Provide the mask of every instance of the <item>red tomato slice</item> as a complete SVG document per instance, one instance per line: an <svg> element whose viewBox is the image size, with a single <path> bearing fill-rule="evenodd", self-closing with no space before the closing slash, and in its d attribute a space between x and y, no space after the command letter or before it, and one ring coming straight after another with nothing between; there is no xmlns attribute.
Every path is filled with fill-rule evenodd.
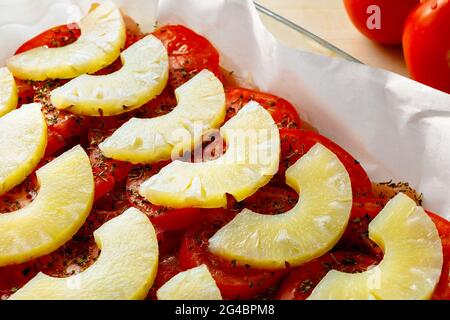
<svg viewBox="0 0 450 320"><path fill-rule="evenodd" d="M131 205L137 208L148 215L153 224L164 230L178 230L187 228L199 220L200 210L196 208L173 209L152 204L140 195L138 190L141 184L155 174L169 162L161 162L157 164L137 167L133 169L128 178L126 191L128 199Z"/></svg>
<svg viewBox="0 0 450 320"><path fill-rule="evenodd" d="M5 213L16 211L24 207L30 203L36 196L38 192L37 179L35 173L33 173L26 178L23 182L9 191L5 193L0 196L0 214Z"/></svg>
<svg viewBox="0 0 450 320"><path fill-rule="evenodd" d="M450 0L435 0L433 1L425 1L413 11L406 22L403 37L403 49L406 62L412 78L425 84L450 94L450 37L448 36L450 31Z"/></svg>
<svg viewBox="0 0 450 320"><path fill-rule="evenodd" d="M438 284L433 296L432 295L432 299L437 300L450 300L450 221L447 220L431 212L427 212L431 219L432 219L436 226L442 241L443 253L444 261L440 281Z"/></svg>
<svg viewBox="0 0 450 320"><path fill-rule="evenodd" d="M371 266L379 263L379 260L371 256L360 253L348 251L337 251L335 252L331 252L302 266L295 268L283 283L277 294L277 299L284 300L305 300L311 293L315 287L320 281L330 270L335 269L339 271L350 273L364 272Z"/></svg>
<svg viewBox="0 0 450 320"><path fill-rule="evenodd" d="M220 56L217 51L208 40L189 29L180 25L168 25L157 29L153 33L154 36L161 40L167 49L169 56L170 70L169 83L173 89L175 89L186 82L198 73L204 69L208 69L218 77L222 74L219 65Z"/></svg>
<svg viewBox="0 0 450 320"><path fill-rule="evenodd" d="M256 101L270 113L279 128L296 128L300 129L304 123L301 120L296 110L291 103L279 97L270 94L247 89L241 88L226 88L226 103L227 113L226 120L228 120L232 117L246 104L251 101Z"/></svg>
<svg viewBox="0 0 450 320"><path fill-rule="evenodd" d="M132 165L129 163L106 158L100 152L98 145L115 132L118 128L132 117L143 118L158 116L165 114L171 111L176 104L176 100L172 91L165 90L162 94L142 107L132 112L116 116L96 118L91 124L87 135L88 145L88 150L93 167L96 180L96 200L114 187L115 183L122 180L127 176Z"/></svg>
<svg viewBox="0 0 450 320"><path fill-rule="evenodd" d="M21 80L16 78L15 80L16 82L18 94L18 106L16 107L20 107L24 104L34 103L33 102L35 93L34 86L33 82L24 80Z"/></svg>
<svg viewBox="0 0 450 320"><path fill-rule="evenodd" d="M31 262L27 262L27 263L5 267L0 267L0 300L5 300L11 295L23 286L35 276L39 271L35 264Z"/></svg>
<svg viewBox="0 0 450 320"><path fill-rule="evenodd" d="M224 299L252 299L265 292L277 283L288 270L279 270L275 271L269 270L255 269L248 265L242 266L236 264L236 261L228 261L212 254L208 249L208 239L221 227L233 218L234 213L228 210L222 209L211 209L209 210L202 210L200 223L187 230L181 241L180 254L179 252L180 265L183 270L191 269L203 264L207 265L219 288Z"/></svg>
<svg viewBox="0 0 450 320"><path fill-rule="evenodd" d="M39 47L45 46L51 48L53 48L65 46L74 42L78 39L81 34L81 30L79 28L77 24L69 24L55 27L45 31L31 39L25 43L17 50L15 54L17 54Z"/></svg>
<svg viewBox="0 0 450 320"><path fill-rule="evenodd" d="M340 250L346 250L357 251L374 256L382 257L383 253L380 247L370 240L368 234L368 227L370 223L384 207L386 201L382 199L368 198L354 199L350 220L345 232L338 244L335 246Z"/></svg>
<svg viewBox="0 0 450 320"><path fill-rule="evenodd" d="M360 32L370 39L383 44L401 44L403 29L406 20L411 11L420 3L420 0L344 0L344 4L348 14L354 24Z"/></svg>
<svg viewBox="0 0 450 320"><path fill-rule="evenodd" d="M48 144L46 152L46 155L51 155L60 150L65 146L66 140L79 135L86 130L87 122L86 117L79 116L54 108L51 104L49 100L51 90L65 83L67 81L57 80L40 81L36 82L19 80L17 78L19 99L19 106L26 103L37 102L42 103L43 107L42 110L45 116L47 122L49 134ZM71 24L52 28L42 33L28 41L19 48L16 53L17 54L30 50L37 47L45 46L53 48L65 46L77 40L80 35L80 30L76 24Z"/></svg>
<svg viewBox="0 0 450 320"><path fill-rule="evenodd" d="M126 179L131 168L131 164L111 159L105 158L98 147L94 145L88 148L88 153L90 158L94 176L95 186L95 200L97 200L104 196L105 194L114 189L115 184Z"/></svg>
<svg viewBox="0 0 450 320"><path fill-rule="evenodd" d="M312 148L315 144L320 143L331 151L335 153L348 171L352 185L354 198L369 196L372 194L372 189L371 182L367 174L358 161L354 159L351 155L342 148L327 138L317 133L310 131L304 131L292 129L280 129L281 149L281 159L278 173L274 180L275 182L284 183L285 179L285 170L292 165Z"/></svg>
<svg viewBox="0 0 450 320"><path fill-rule="evenodd" d="M22 286L40 271L52 276L59 277L67 277L80 272L86 269L95 262L101 252L94 241L93 232L106 222L122 214L130 206L124 192L125 188L125 184L121 183L96 202L86 222L73 238L55 251L48 255L26 263L18 265L5 267L0 267L0 298L6 298ZM161 231L160 229L156 228L157 237L160 249L160 253L163 255L176 250L179 245L179 236ZM23 204L24 205L28 204L31 200Z"/></svg>
<svg viewBox="0 0 450 320"><path fill-rule="evenodd" d="M67 82L67 80L52 80L32 82L17 79L19 96L19 106L26 103L38 102L43 104L43 111L47 121L49 136L46 155L51 155L64 148L69 140L75 137L79 137L86 133L87 128L89 125L89 117L79 116L63 110L59 110L52 106L49 99L51 91ZM16 54L18 54L37 47L45 46L53 48L65 46L77 40L80 35L80 30L76 24L70 24L56 27L45 31L27 42L18 49ZM98 72L97 74L109 74L121 68L121 59L117 59L113 64ZM143 34L136 34L127 29L127 36L126 47L131 45L143 37ZM107 187L106 190L111 190Z"/></svg>
<svg viewBox="0 0 450 320"><path fill-rule="evenodd" d="M101 157L99 151L96 151L96 146L124 123L132 117L147 118L164 115L172 110L177 104L173 89L187 81L196 74L205 68L210 70L218 75L220 73L218 53L207 40L187 28L180 26L166 26L155 31L154 35L160 39L168 49L170 64L170 79L172 86L167 87L161 95L135 111L118 116L95 119L91 127L88 137L91 147L92 145L91 158L96 176L96 199L100 197L113 188L115 183L123 178L123 174L129 169L124 163ZM179 215L178 219L166 221L166 215L158 215L156 219L166 228L171 230L185 227L192 222L192 216L198 212L191 209L175 211ZM119 61L98 73L103 74L115 71L120 67ZM135 36L134 42L141 36ZM155 208L156 212L162 208ZM113 167L115 172L110 172ZM177 220L177 224L173 223Z"/></svg>
<svg viewBox="0 0 450 320"><path fill-rule="evenodd" d="M255 194L239 203L236 203L233 208L240 210L246 208L258 213L270 215L280 214L288 211L296 205L298 201L298 194L294 190L267 185L259 189Z"/></svg>
<svg viewBox="0 0 450 320"><path fill-rule="evenodd" d="M179 264L179 260L177 255L169 254L170 255L160 256L160 259L158 267L158 271L154 282L152 287L147 296L147 299L157 300L156 291L168 281L172 278L179 273L183 271Z"/></svg>
<svg viewBox="0 0 450 320"><path fill-rule="evenodd" d="M0 214L5 213L16 211L26 206L32 202L38 193L39 188L35 171L54 159L53 157L46 157L42 159L35 169L23 182L4 194L0 195Z"/></svg>

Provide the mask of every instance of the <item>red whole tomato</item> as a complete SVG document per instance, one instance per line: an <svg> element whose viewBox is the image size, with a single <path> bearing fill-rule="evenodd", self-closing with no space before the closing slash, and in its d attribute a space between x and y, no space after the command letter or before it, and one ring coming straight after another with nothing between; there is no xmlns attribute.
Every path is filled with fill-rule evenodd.
<svg viewBox="0 0 450 320"><path fill-rule="evenodd" d="M161 168L167 164L167 162L161 162L153 165L140 166L133 169L128 178L126 189L126 193L130 204L145 213L149 217L153 224L164 230L178 230L187 228L198 221L200 216L200 209L194 208L173 209L152 204L139 194L139 188L141 184L155 174L158 173Z"/></svg>
<svg viewBox="0 0 450 320"><path fill-rule="evenodd" d="M334 269L343 272L351 273L364 272L371 266L379 263L379 259L373 257L365 254L349 251L337 251L328 253L321 257L294 269L282 284L277 294L277 299L284 300L305 300L311 293L315 287L329 271Z"/></svg>
<svg viewBox="0 0 450 320"><path fill-rule="evenodd" d="M429 1L425 1L412 12L406 23L403 38L403 46L405 59L411 76L414 79L425 84L450 94L450 0L433 0Z"/></svg>
<svg viewBox="0 0 450 320"><path fill-rule="evenodd" d="M404 25L409 14L420 2L420 0L344 0L344 4L347 12L353 23L360 32L370 39L380 43L389 45L396 44L401 44Z"/></svg>
<svg viewBox="0 0 450 320"><path fill-rule="evenodd" d="M291 129L280 129L281 149L281 153L279 170L273 181L280 184L284 184L285 179L284 177L286 169L292 165L312 148L315 144L320 143L331 151L335 153L336 155L346 168L349 174L353 191L354 198L361 197L370 196L372 192L372 188L370 180L367 174L358 161L354 159L351 155L342 148L327 138L317 133L310 131L306 131Z"/></svg>
<svg viewBox="0 0 450 320"><path fill-rule="evenodd" d="M292 104L281 98L270 94L242 88L227 88L225 92L226 94L226 108L227 110L226 121L232 117L246 104L251 101L256 101L270 113L279 128L302 128L303 124L296 110Z"/></svg>
<svg viewBox="0 0 450 320"><path fill-rule="evenodd" d="M200 223L187 230L185 234L182 238L179 256L181 269L185 270L193 268L203 264L207 266L218 286L224 299L252 299L265 292L276 284L288 270L269 270L255 269L248 265L241 266L236 264L236 261L229 261L212 254L208 249L208 240L216 231L232 219L235 213L231 211L223 209L202 210Z"/></svg>

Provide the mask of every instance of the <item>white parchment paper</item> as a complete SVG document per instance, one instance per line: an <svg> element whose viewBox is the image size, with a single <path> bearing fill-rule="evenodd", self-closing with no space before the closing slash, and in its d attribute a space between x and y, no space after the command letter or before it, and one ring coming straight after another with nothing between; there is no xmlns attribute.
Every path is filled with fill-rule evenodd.
<svg viewBox="0 0 450 320"><path fill-rule="evenodd" d="M408 182L420 192L424 193L424 207L450 219L450 96L393 73L345 61L290 49L281 44L266 30L250 0L160 0L157 16L159 24L176 23L184 24L207 37L220 51L224 67L235 72L238 76L251 81L262 90L282 96L292 102L306 118L324 134L345 148L360 161L374 181L384 181L391 180ZM49 27L78 20L88 10L91 0L0 0L0 66L10 56L21 43ZM153 27L156 9L156 0L115 0L120 5L148 31Z"/></svg>

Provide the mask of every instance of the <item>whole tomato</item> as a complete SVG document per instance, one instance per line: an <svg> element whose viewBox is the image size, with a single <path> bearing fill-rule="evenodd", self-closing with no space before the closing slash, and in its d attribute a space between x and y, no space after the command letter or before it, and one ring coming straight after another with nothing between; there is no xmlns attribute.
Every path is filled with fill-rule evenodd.
<svg viewBox="0 0 450 320"><path fill-rule="evenodd" d="M403 38L403 45L405 58L411 77L416 80L430 86L450 94L450 0L429 0L425 1L412 12L406 23Z"/></svg>
<svg viewBox="0 0 450 320"><path fill-rule="evenodd" d="M405 21L410 13L420 2L420 0L344 0L344 4L348 14L354 24L360 32L370 39L380 43L390 45L401 44L402 40L402 34Z"/></svg>

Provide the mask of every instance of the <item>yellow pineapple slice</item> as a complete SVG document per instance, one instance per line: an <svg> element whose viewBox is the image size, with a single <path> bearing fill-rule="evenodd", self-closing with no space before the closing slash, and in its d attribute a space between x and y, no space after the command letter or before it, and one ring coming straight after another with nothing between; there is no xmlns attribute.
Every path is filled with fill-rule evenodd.
<svg viewBox="0 0 450 320"><path fill-rule="evenodd" d="M34 169L44 155L47 143L47 126L39 104L31 104L29 105L24 105L20 108L10 112L0 118L0 195L8 191L23 181Z"/></svg>
<svg viewBox="0 0 450 320"><path fill-rule="evenodd" d="M134 163L151 163L172 158L172 152L189 151L202 142L202 134L211 129L217 128L223 123L225 116L225 95L223 86L213 73L207 70L203 70L188 82L175 90L178 103L177 107L167 115L149 119L141 119L133 118L123 125L99 146L106 157Z"/></svg>
<svg viewBox="0 0 450 320"><path fill-rule="evenodd" d="M263 186L268 183L278 169L280 153L280 141L278 129L268 111L255 102L250 102L241 109L236 116L231 119L221 128L220 132L227 144L227 150L224 155L212 161L199 163L189 163L176 160L165 167L158 173L142 184L139 192L151 202L155 204L176 208L192 207L209 208L225 207L227 203L226 194L230 194L240 201L250 196Z"/></svg>
<svg viewBox="0 0 450 320"><path fill-rule="evenodd" d="M84 271L68 278L56 278L40 273L10 297L11 300L118 300L144 299L147 294L156 276L158 264L158 244L155 231L147 216L138 210L132 207L119 216L107 222L93 233L97 244L101 250L98 260Z"/></svg>
<svg viewBox="0 0 450 320"><path fill-rule="evenodd" d="M8 68L4 67L0 69L0 117L13 110L17 107L18 100L18 96L16 83L14 78L12 74Z"/></svg>
<svg viewBox="0 0 450 320"><path fill-rule="evenodd" d="M93 73L109 65L119 57L121 48L123 48L126 38L126 27L119 8L110 1L106 1L91 12L80 21L81 35L79 39L73 43L63 47L55 48L39 47L14 56L7 61L7 65L15 77L26 80L42 81L48 79L70 79L86 73Z"/></svg>
<svg viewBox="0 0 450 320"><path fill-rule="evenodd" d="M277 215L262 215L246 209L239 213L235 218L216 233L209 241L210 251L227 259L262 268L285 268L286 264L297 266L316 258L328 252L339 240L346 228L352 207L352 194L350 178L345 168L336 155L318 143L305 155L286 171L286 183L300 194L300 199L296 206L288 212Z"/></svg>
<svg viewBox="0 0 450 320"><path fill-rule="evenodd" d="M384 258L379 265L363 273L352 274L344 273L333 270L326 275L313 291L309 299L322 299L345 300L351 299L364 300L369 299L398 300L429 299L438 283L443 262L442 244L437 230L433 222L421 207L416 206L416 203L404 194L400 193L388 203L380 213L369 225L369 237L383 248Z"/></svg>
<svg viewBox="0 0 450 320"><path fill-rule="evenodd" d="M94 184L92 170L88 156L81 147L77 146L36 171L39 187L39 191L33 202L20 210L0 215L0 266L16 264L24 262L50 253L72 238L85 221L91 209L94 195Z"/></svg>
<svg viewBox="0 0 450 320"><path fill-rule="evenodd" d="M130 47L121 54L123 66L120 70L114 73L102 76L83 75L52 91L51 98L53 105L60 109L67 109L73 113L91 116L110 116L128 112L141 106L160 94L167 84L169 63L167 51L159 39L150 34Z"/></svg>
<svg viewBox="0 0 450 320"><path fill-rule="evenodd" d="M157 292L158 300L223 300L220 291L215 282L206 265L201 265L201 266L182 272L176 275L163 285Z"/></svg>

